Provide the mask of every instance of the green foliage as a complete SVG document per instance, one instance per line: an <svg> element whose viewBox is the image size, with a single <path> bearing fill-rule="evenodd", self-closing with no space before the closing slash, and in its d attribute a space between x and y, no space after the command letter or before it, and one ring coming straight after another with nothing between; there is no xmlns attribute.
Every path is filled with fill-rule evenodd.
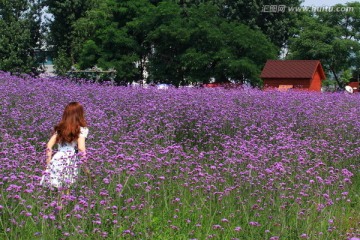
<svg viewBox="0 0 360 240"><path fill-rule="evenodd" d="M0 69L5 71L16 72L30 72L33 68L37 67L37 64L34 49L41 47L41 16L42 0L35 1L25 0L15 0L13 1L1 1L0 4Z"/></svg>
<svg viewBox="0 0 360 240"><path fill-rule="evenodd" d="M97 65L105 69L110 68L114 68L117 72L117 76L115 80L119 83L131 82L135 79L141 79L144 71L144 63L146 60L146 55L149 51L150 47L146 46L144 42L146 32L142 27L142 22L136 19L141 16L151 9L152 5L147 1L143 0L131 1L120 1L108 0L102 2L91 10L87 12L85 16L74 23L74 30L77 34L75 41L78 42L75 54L79 54L79 64L81 68L88 68Z"/></svg>
<svg viewBox="0 0 360 240"><path fill-rule="evenodd" d="M352 73L351 69L348 69L346 70L342 73L341 80L344 84L348 84L350 81L352 77Z"/></svg>
<svg viewBox="0 0 360 240"><path fill-rule="evenodd" d="M171 83L178 86L194 82L208 82L212 77L219 81L226 81L230 79L241 82L248 81L256 85L260 83L258 76L263 65L267 58L275 58L279 49L269 42L277 44L273 39L262 34L260 25L250 19L257 18L262 15L261 10L262 5L252 6L250 16L238 11L242 5L251 6L238 1L209 1L205 4L201 1L151 1L141 0L127 1L109 0L99 1L71 0L67 1L53 0L18 0L12 4L21 11L32 12L32 22L24 24L14 24L16 33L10 42L32 46L21 46L28 49L39 48L39 43L41 26L40 7L29 7L28 2L36 3L31 6L46 6L50 16L46 25L50 30L47 41L48 50L53 50L55 59L55 68L58 74L64 74L70 69L71 65L77 64L85 69L96 65L105 69L114 68L117 72L116 82L131 82L135 80L148 78L148 81ZM22 51L20 62L14 49L18 49L18 46L8 46L3 43L3 49L7 49L9 57L0 64L17 68L33 65L23 57L33 55ZM282 14L271 16L275 19L284 18ZM11 19L11 14L3 14L6 18Z"/></svg>
<svg viewBox="0 0 360 240"><path fill-rule="evenodd" d="M57 74L60 75L64 76L71 67L72 64L71 63L70 57L67 55L66 50L62 49L61 48L58 52L57 56L58 57L54 58L54 68Z"/></svg>
<svg viewBox="0 0 360 240"><path fill-rule="evenodd" d="M277 49L270 42L259 30L254 30L235 21L231 23L219 16L219 8L213 4L194 4L187 7L177 3L169 1L160 2L155 6L144 0L130 1L121 1L107 0L87 13L86 17L80 19L74 24L75 30L79 34L78 39L86 39L86 36L90 36L79 48L79 62L82 69L97 65L104 68L116 68L118 82L130 82L136 79L145 79L145 68L149 75L148 82L157 82L170 83L177 86L184 85L194 82L207 82L213 77L218 81L227 81L231 79L238 81L251 81L255 86L259 81L258 77L262 66L268 58L275 58Z"/></svg>
<svg viewBox="0 0 360 240"><path fill-rule="evenodd" d="M274 58L276 55L276 49L266 38L263 34L258 31L253 30L246 26L235 22L228 22L219 17L214 17L214 12L209 11L210 7L205 5L200 5L191 11L188 29L193 29L190 41L191 45L184 54L184 60L183 64L188 68L190 77L195 76L201 79L205 82L209 81L209 77L214 77L218 81L226 81L230 79L240 82L246 81L250 79L253 84L257 83L257 77L260 72L260 68L268 58Z"/></svg>
<svg viewBox="0 0 360 240"><path fill-rule="evenodd" d="M293 33L293 29L297 27L297 21L303 13L294 11L292 12L287 10L283 12L277 12L263 11L266 6L275 5L285 5L287 8L292 7L299 7L302 2L301 0L285 0L275 2L271 0L246 1L242 0L211 0L207 1L197 0L173 0L172 2L177 4L184 9L200 5L206 3L209 5L217 6L219 10L215 15L228 21L232 21L244 24L253 29L262 31L275 46L280 50L280 48L286 46L289 38ZM165 2L167 1L150 1L157 6L161 2Z"/></svg>
<svg viewBox="0 0 360 240"><path fill-rule="evenodd" d="M344 87L346 83L341 76L348 68L359 68L360 57L359 53L360 45L359 41L360 25L359 27L360 13L357 11L349 12L321 12L315 15L310 14L301 19L298 35L291 39L289 46L290 51L289 58L294 59L317 59L321 60L325 70L334 77L334 79L340 88ZM351 3L344 5L336 5L335 7L351 6L356 8L360 8L360 3Z"/></svg>
<svg viewBox="0 0 360 240"><path fill-rule="evenodd" d="M181 63L181 56L190 45L190 36L193 30L187 28L185 19L182 18L181 13L181 9L177 4L169 2L161 2L154 11L147 16L152 28L147 39L153 47L153 51L150 56L148 66L150 74L150 80L156 82L173 83L174 85L178 85L185 79L185 70Z"/></svg>
<svg viewBox="0 0 360 240"><path fill-rule="evenodd" d="M168 78L174 85L184 85L190 82L208 82L212 77L219 82L225 82L230 79L240 82L248 81L255 85L259 82L258 76L263 65L268 58L275 58L276 54L276 49L260 31L251 29L245 25L235 22L229 22L219 16L217 7L211 4L201 4L182 9L175 4L166 2L162 2L158 6L154 15L154 22L162 22L149 35L149 41L151 41L155 49L154 53L149 60L150 77L155 81L159 79L163 81Z"/></svg>
<svg viewBox="0 0 360 240"><path fill-rule="evenodd" d="M92 67L96 65L104 69L114 68L117 72L116 82L123 83L145 79L149 82L160 82L171 83L177 86L197 82L208 83L212 78L219 82L233 81L238 82L249 82L253 85L261 85L259 74L266 60L275 58L281 47L289 46L289 59L320 59L328 75L332 75L338 86L344 86L342 73L351 68L360 69L359 47L360 11L330 13L325 11L314 14L300 12L266 12L262 10L268 5L275 5L269 0L251 2L240 0L183 1L111 0L98 1L74 0L63 1L57 0L18 0L1 2L0 37L0 68L4 70L17 71L29 71L36 63L33 49L40 48L42 42L41 9L46 6L51 16L47 23L50 30L47 43L49 50L54 50L55 68L59 74L65 74L75 63L83 69ZM285 0L280 3L288 8L300 6L300 0ZM360 2L334 6L360 8Z"/></svg>
<svg viewBox="0 0 360 240"><path fill-rule="evenodd" d="M76 21L85 15L86 11L90 10L95 4L93 0L70 0L66 1L58 0L45 0L45 3L48 8L48 13L52 15L52 18L48 20L48 25L50 32L48 42L49 47L51 47L55 54L55 58L59 60L54 62L56 69L63 69L59 73L69 69L64 69L64 67L69 66L77 61L74 49L75 36L77 36L75 32L73 26ZM64 64L66 63L58 58L63 59L66 61L70 60L70 64ZM58 63L63 64L60 66L56 66Z"/></svg>
<svg viewBox="0 0 360 240"><path fill-rule="evenodd" d="M275 12L263 11L264 6L277 5L284 5L287 7L299 7L302 1L300 0L284 0L280 1L266 0L249 1L239 0L214 0L213 2L219 6L221 10L221 16L227 19L237 21L246 25L253 29L261 30L270 40L274 44L278 47L278 50L286 45L288 40L292 35L292 29L297 27L297 21L303 13L299 12L291 12L287 10L284 12Z"/></svg>
<svg viewBox="0 0 360 240"><path fill-rule="evenodd" d="M100 51L101 51L94 41L93 40L89 40L85 42L83 46L83 49L80 56L80 62L79 64L80 68L85 69L96 65L98 59L100 55Z"/></svg>

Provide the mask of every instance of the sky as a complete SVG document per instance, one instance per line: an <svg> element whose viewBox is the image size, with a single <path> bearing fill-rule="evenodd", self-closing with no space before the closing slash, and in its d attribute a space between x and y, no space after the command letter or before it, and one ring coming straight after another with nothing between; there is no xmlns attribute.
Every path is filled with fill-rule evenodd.
<svg viewBox="0 0 360 240"><path fill-rule="evenodd" d="M336 4L344 4L348 2L354 2L354 0L325 0L327 1L321 0L305 0L302 5L303 6L332 6ZM355 1L358 2L360 1Z"/></svg>

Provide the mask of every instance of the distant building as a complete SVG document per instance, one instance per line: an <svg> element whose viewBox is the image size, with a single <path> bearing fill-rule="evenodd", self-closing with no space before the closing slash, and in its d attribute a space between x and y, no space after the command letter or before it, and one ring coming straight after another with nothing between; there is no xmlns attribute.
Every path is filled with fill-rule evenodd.
<svg viewBox="0 0 360 240"><path fill-rule="evenodd" d="M268 60L265 65L260 77L263 79L264 85L264 89L275 88L281 90L286 91L290 89L307 90L314 91L321 91L322 81L326 79L325 73L319 60Z"/></svg>
<svg viewBox="0 0 360 240"><path fill-rule="evenodd" d="M349 86L353 88L353 92L360 92L360 72L357 70L356 69L353 73L353 77L350 80L348 84Z"/></svg>

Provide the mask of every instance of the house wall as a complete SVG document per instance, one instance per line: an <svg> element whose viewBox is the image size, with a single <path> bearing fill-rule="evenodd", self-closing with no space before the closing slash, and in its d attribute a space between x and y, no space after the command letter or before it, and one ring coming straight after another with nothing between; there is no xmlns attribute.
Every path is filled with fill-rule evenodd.
<svg viewBox="0 0 360 240"><path fill-rule="evenodd" d="M321 91L321 79L320 75L318 71L316 71L314 75L312 80L310 81L310 85L309 90L316 91Z"/></svg>
<svg viewBox="0 0 360 240"><path fill-rule="evenodd" d="M352 87L354 92L359 92L359 84L360 86L359 82L350 82L348 85Z"/></svg>
<svg viewBox="0 0 360 240"><path fill-rule="evenodd" d="M279 85L293 85L293 88L296 89L309 89L310 87L310 79L283 79L269 78L267 79L263 79L264 83L264 88L279 88Z"/></svg>

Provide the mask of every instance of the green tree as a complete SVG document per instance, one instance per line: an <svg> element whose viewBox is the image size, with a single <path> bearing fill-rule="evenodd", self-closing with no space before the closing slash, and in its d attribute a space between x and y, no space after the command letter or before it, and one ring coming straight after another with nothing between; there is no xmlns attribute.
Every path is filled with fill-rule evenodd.
<svg viewBox="0 0 360 240"><path fill-rule="evenodd" d="M185 78L185 70L181 60L181 56L190 45L190 35L193 30L189 29L185 26L185 22L181 15L181 9L177 4L170 2L160 2L157 6L145 19L147 19L146 23L150 25L151 29L146 40L151 43L152 51L147 65L149 72L151 82L155 82L171 83L175 85L181 84Z"/></svg>
<svg viewBox="0 0 360 240"><path fill-rule="evenodd" d="M357 10L352 12L323 12L316 14L310 14L301 20L301 26L298 35L291 39L289 47L289 54L288 58L293 59L317 59L321 61L326 71L331 74L339 87L343 88L346 83L342 79L341 74L345 73L350 68L358 68L357 64L360 57L359 53L360 49L359 39L360 27L359 29L360 14ZM358 8L360 7L360 3L353 3L345 5L337 5L334 7L339 7L352 6Z"/></svg>
<svg viewBox="0 0 360 240"><path fill-rule="evenodd" d="M172 1L162 1L154 5L144 0L128 1L106 0L92 10L87 12L86 16L77 20L74 25L75 41L73 50L78 49L80 68L87 68L96 65L103 68L115 68L118 74L116 82L128 82L145 78L144 73L146 68L149 75L148 82L156 82L171 83L177 86L184 85L194 82L208 82L212 77L219 81L225 81L232 80L241 82L248 81L256 85L260 83L258 78L261 68L267 59L276 57L276 48L259 30L255 30L235 21L228 21L220 16L218 7L213 4L192 4L188 6Z"/></svg>
<svg viewBox="0 0 360 240"><path fill-rule="evenodd" d="M65 1L61 0L44 0L46 5L48 9L48 13L52 16L48 20L47 24L50 30L48 41L48 45L50 49L54 52L55 59L58 58L60 59L55 60L55 67L58 71L63 72L76 62L77 60L73 50L74 36L74 25L77 20L84 16L88 10L92 9L95 3L95 0L69 0ZM66 65L58 65L64 63Z"/></svg>
<svg viewBox="0 0 360 240"><path fill-rule="evenodd" d="M199 4L184 8L179 8L177 4L169 2L162 2L157 5L156 11L152 13L155 29L149 33L148 38L155 50L149 59L149 66L150 76L152 80L172 83L176 85L183 85L193 82L208 82L212 77L218 82L222 82L232 80L240 82L248 81L254 85L259 85L260 81L258 77L260 74L260 70L268 58L276 58L276 47L259 31L253 30L243 24L236 22L229 22L219 16L217 7L212 4Z"/></svg>
<svg viewBox="0 0 360 240"><path fill-rule="evenodd" d="M213 2L221 7L221 16L229 20L234 20L249 26L251 29L260 30L269 38L271 42L277 46L279 50L287 45L288 39L292 36L293 32L292 30L297 27L297 21L303 13L288 10L293 7L299 7L303 0L284 0L280 1L266 0L249 1L239 0L213 0ZM274 5L275 9L270 11L269 7ZM279 6L285 6L284 11L279 8Z"/></svg>
<svg viewBox="0 0 360 240"><path fill-rule="evenodd" d="M147 30L138 18L146 14L154 6L145 0L126 1L106 0L92 10L88 12L86 16L78 20L74 26L77 34L77 48L79 51L79 64L81 68L87 68L96 65L105 69L110 68L117 70L117 76L115 80L119 83L131 82L134 80L143 79L144 67L150 47L145 41Z"/></svg>
<svg viewBox="0 0 360 240"><path fill-rule="evenodd" d="M29 72L38 66L35 54L35 49L41 47L41 17L42 1L38 0L15 0L11 1L0 1L0 69L3 70L13 72Z"/></svg>
<svg viewBox="0 0 360 240"><path fill-rule="evenodd" d="M217 6L219 10L216 14L220 17L224 18L229 21L235 21L244 24L254 30L261 30L270 40L274 44L278 47L278 51L287 45L288 39L293 36L293 31L297 26L297 20L304 14L300 11L292 11L289 9L299 7L303 0L284 0L280 1L266 0L249 1L239 0L210 0L206 1L198 0L172 0L171 2L178 4L181 8L187 8L205 3L209 5ZM150 0L153 4L157 5L162 2L167 2L160 0ZM270 6L275 7L274 9L270 10ZM285 6L284 10L281 9Z"/></svg>

